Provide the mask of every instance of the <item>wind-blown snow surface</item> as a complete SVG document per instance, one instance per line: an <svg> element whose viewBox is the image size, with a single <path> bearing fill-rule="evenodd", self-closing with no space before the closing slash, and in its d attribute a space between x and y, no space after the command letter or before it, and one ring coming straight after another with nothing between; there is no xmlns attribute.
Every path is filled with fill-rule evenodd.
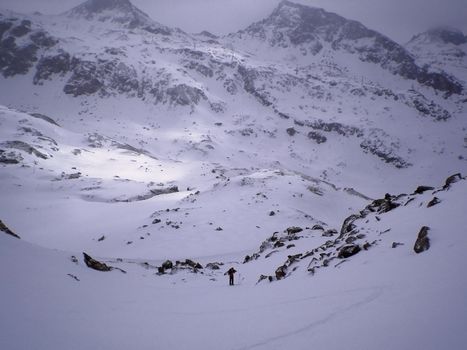
<svg viewBox="0 0 467 350"><path fill-rule="evenodd" d="M417 36L406 49L360 24L326 12L285 1L267 19L221 39L209 33L192 35L156 23L126 1L93 0L60 16L0 14L0 220L23 239L10 238L0 232L0 297L0 349L50 348L153 349L342 348L438 348L462 349L466 347L466 280L462 271L465 246L466 175L465 61L456 56L466 44L444 43L431 34ZM418 185L437 185L456 172L458 182L435 194L433 190L372 202L386 193L411 193ZM416 256L412 248L422 225L430 228L431 249ZM82 251L123 271L98 272L85 267ZM236 287L228 287L224 273L231 265L238 270ZM363 249L349 259L338 255L350 243ZM441 203L426 208L435 195ZM392 210L381 214L378 202ZM168 258L175 267L160 268ZM447 69L453 59L456 69Z"/></svg>

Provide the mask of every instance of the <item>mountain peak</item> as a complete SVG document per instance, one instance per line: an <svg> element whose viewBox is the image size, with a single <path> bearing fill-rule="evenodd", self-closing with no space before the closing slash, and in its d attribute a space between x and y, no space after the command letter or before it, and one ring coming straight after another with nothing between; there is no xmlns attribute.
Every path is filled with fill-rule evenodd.
<svg viewBox="0 0 467 350"><path fill-rule="evenodd" d="M65 13L69 17L90 20L96 19L101 22L113 22L122 24L130 28L138 27L138 26L150 24L152 21L147 14L137 8L128 0L89 0Z"/></svg>

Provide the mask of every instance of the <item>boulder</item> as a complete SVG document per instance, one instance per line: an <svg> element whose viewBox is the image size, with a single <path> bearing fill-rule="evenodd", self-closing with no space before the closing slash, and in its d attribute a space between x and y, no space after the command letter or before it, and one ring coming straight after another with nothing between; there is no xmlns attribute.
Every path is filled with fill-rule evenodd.
<svg viewBox="0 0 467 350"><path fill-rule="evenodd" d="M95 270L107 272L105 271L111 271L112 269L113 268L106 265L107 264L98 261L94 259L90 256L87 254L83 252L84 260L85 264L90 268Z"/></svg>
<svg viewBox="0 0 467 350"><path fill-rule="evenodd" d="M351 256L355 255L361 251L361 249L359 245L351 244L349 245L343 246L340 250L338 254L338 258L342 259L351 257Z"/></svg>
<svg viewBox="0 0 467 350"><path fill-rule="evenodd" d="M426 226L423 226L419 232L418 235L417 239L414 246L414 251L418 254L423 252L429 249L430 247L430 241L428 236L428 232L430 228Z"/></svg>

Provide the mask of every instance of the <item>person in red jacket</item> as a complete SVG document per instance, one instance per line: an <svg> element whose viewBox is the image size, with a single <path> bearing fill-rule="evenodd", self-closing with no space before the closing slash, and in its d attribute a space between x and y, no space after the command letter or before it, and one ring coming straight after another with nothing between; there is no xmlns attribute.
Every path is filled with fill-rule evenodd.
<svg viewBox="0 0 467 350"><path fill-rule="evenodd" d="M237 272L233 267L229 269L224 275L229 275L229 285L232 286L234 285L234 274Z"/></svg>

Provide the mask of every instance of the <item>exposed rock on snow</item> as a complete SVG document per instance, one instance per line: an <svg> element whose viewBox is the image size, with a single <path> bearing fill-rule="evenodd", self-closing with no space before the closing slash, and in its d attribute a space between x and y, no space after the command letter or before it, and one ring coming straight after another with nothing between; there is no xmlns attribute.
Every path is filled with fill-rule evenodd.
<svg viewBox="0 0 467 350"><path fill-rule="evenodd" d="M418 236L414 246L414 250L417 254L425 251L429 249L430 247L430 240L428 236L429 228L430 227L424 226L423 226L418 234Z"/></svg>
<svg viewBox="0 0 467 350"><path fill-rule="evenodd" d="M84 260L85 264L90 268L96 270L105 272L110 271L114 268L108 266L104 263L96 260L87 254L83 252Z"/></svg>
<svg viewBox="0 0 467 350"><path fill-rule="evenodd" d="M360 252L361 251L361 247L358 245L353 244L351 245L347 245L342 247L339 251L338 258L343 259L348 258Z"/></svg>
<svg viewBox="0 0 467 350"><path fill-rule="evenodd" d="M20 239L20 236L19 236L8 228L0 219L0 232L2 232L6 234L10 235L16 238Z"/></svg>

